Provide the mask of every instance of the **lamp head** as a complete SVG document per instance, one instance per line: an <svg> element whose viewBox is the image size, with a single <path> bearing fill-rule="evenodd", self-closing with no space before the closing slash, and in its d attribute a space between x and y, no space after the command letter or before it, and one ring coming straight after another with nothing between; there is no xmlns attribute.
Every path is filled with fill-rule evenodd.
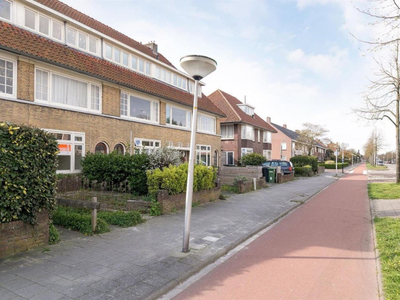
<svg viewBox="0 0 400 300"><path fill-rule="evenodd" d="M181 58L180 63L181 67L195 80L200 80L216 70L217 62L209 57L198 55L189 55Z"/></svg>

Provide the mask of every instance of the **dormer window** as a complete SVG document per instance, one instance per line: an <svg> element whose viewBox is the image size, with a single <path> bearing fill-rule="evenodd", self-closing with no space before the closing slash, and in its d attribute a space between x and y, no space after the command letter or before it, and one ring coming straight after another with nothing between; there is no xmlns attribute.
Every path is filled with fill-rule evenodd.
<svg viewBox="0 0 400 300"><path fill-rule="evenodd" d="M11 20L11 5L10 1L2 0L0 0L0 17L1 19L5 19L9 21Z"/></svg>
<svg viewBox="0 0 400 300"><path fill-rule="evenodd" d="M253 116L254 114L254 107L251 106L247 104L238 104L239 108L248 115Z"/></svg>

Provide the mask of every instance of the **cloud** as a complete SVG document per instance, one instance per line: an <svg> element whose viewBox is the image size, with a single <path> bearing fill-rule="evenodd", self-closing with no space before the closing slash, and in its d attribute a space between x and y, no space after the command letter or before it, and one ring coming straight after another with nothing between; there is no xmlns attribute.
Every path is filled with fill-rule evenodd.
<svg viewBox="0 0 400 300"><path fill-rule="evenodd" d="M338 77L342 72L342 68L348 60L348 49L339 49L335 47L330 49L331 54L312 54L308 55L301 49L297 49L288 53L287 58L288 61L298 66L302 67L311 71L321 76L326 77Z"/></svg>

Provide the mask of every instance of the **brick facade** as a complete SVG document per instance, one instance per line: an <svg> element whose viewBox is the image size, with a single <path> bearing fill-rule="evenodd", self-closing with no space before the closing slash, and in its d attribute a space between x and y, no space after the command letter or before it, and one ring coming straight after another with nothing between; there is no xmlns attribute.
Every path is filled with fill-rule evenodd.
<svg viewBox="0 0 400 300"><path fill-rule="evenodd" d="M34 65L31 63L22 60L18 60L17 67L17 83L18 87L17 94L18 99L25 100L33 102L34 100Z"/></svg>
<svg viewBox="0 0 400 300"><path fill-rule="evenodd" d="M22 221L16 221L9 223L0 223L0 259L40 246L47 245L49 238L49 217L48 212L44 211L39 213L38 214L38 225L33 225L27 224Z"/></svg>
<svg viewBox="0 0 400 300"><path fill-rule="evenodd" d="M103 114L108 115L119 117L120 115L120 89L103 84L102 93L103 94L102 109Z"/></svg>

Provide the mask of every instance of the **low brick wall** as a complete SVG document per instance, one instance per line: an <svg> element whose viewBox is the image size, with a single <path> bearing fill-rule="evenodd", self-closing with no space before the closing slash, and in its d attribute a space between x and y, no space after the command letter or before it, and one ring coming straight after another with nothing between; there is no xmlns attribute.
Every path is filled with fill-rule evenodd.
<svg viewBox="0 0 400 300"><path fill-rule="evenodd" d="M233 185L235 179L242 177L245 177L248 181L253 180L253 178L259 179L263 176L262 173L262 168L263 167L259 166L233 167L221 166L219 169L219 176L220 184L223 185Z"/></svg>
<svg viewBox="0 0 400 300"><path fill-rule="evenodd" d="M244 193L246 193L254 190L254 184L253 180L248 180L250 181L238 181L238 192L239 194ZM266 186L266 181L264 177L263 178L257 179L256 182L256 188L259 189L260 189Z"/></svg>
<svg viewBox="0 0 400 300"><path fill-rule="evenodd" d="M0 259L40 246L47 245L49 238L49 216L47 211L44 211L38 214L38 225L33 225L27 224L22 221L16 221L9 223L0 223Z"/></svg>
<svg viewBox="0 0 400 300"><path fill-rule="evenodd" d="M186 200L186 193L175 195L168 195L168 192L165 190L160 190L157 194L157 201L160 205L161 210L164 214L172 212L174 210L181 210L185 208ZM192 204L204 204L219 199L220 193L220 188L217 187L209 190L205 190L193 193Z"/></svg>
<svg viewBox="0 0 400 300"><path fill-rule="evenodd" d="M280 173L278 173L277 176L277 183L282 183L287 182L293 180L294 180L294 173L290 174L287 174L283 175Z"/></svg>

